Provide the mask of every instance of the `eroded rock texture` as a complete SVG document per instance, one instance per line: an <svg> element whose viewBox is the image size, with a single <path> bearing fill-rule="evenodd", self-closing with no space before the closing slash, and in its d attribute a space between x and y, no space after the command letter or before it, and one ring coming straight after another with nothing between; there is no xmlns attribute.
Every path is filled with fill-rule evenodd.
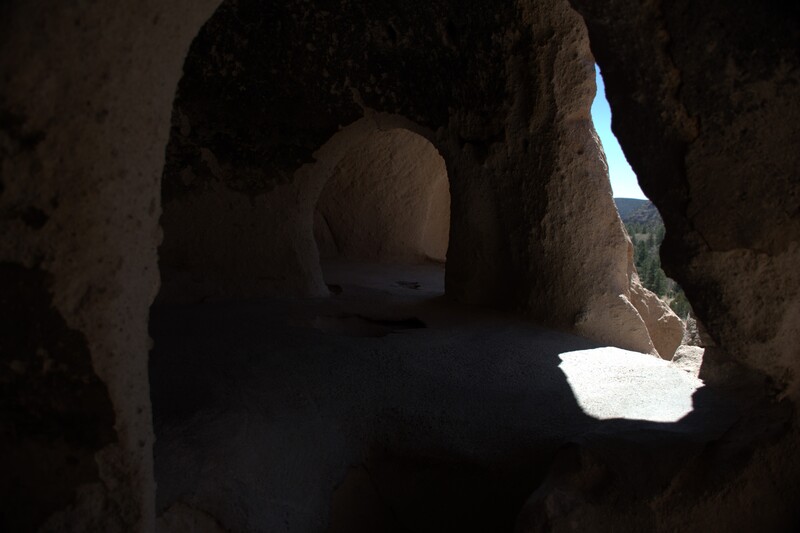
<svg viewBox="0 0 800 533"><path fill-rule="evenodd" d="M315 212L315 239L322 257L386 262L391 261L403 263L431 260L445 263L449 234L450 208L449 186L445 163L434 147L422 137L401 128L384 132L378 132L343 157L334 170L320 196Z"/></svg>
<svg viewBox="0 0 800 533"><path fill-rule="evenodd" d="M91 371L70 370L70 382L88 393L99 385L76 378L93 374L106 386L113 410L116 439L93 456L94 466L84 462L89 473L96 468L101 482L98 490L76 490L70 497L74 503L48 519L57 531L113 531L152 530L154 510L151 416L147 372L147 315L158 285L156 250L159 239L159 187L174 92L188 45L215 5L213 1L124 1L113 5L95 1L80 3L47 2L40 4L13 1L0 4L0 235L0 262L43 272L32 294L52 294L52 312L45 306L34 308L31 319L44 324L54 312L61 316L72 336L82 336L91 361ZM36 485L45 493L51 487L70 487L57 469L47 470L46 479ZM41 521L49 510L40 506L25 522ZM47 382L39 394L55 394L54 384ZM10 499L3 506L23 507L27 505ZM78 461L91 461L79 454ZM12 336L25 335L19 329Z"/></svg>
<svg viewBox="0 0 800 533"><path fill-rule="evenodd" d="M613 126L643 187L663 216L667 232L662 254L665 270L685 287L699 318L727 353L777 378L794 395L797 390L798 349L794 340L798 331L798 277L800 226L798 188L799 151L786 149L800 142L798 95L800 91L798 9L773 2L766 7L743 2L673 3L658 8L620 0L599 5L578 0L572 2L587 19L593 50L604 75L614 116Z"/></svg>
<svg viewBox="0 0 800 533"><path fill-rule="evenodd" d="M799 151L790 148L800 144L800 12L796 6L778 2L757 5L745 2L673 2L656 4L618 1L600 3L574 0L572 4L585 16L594 53L603 73L614 118L613 127L643 187L663 216L667 233L661 256L667 274L679 281L716 345L707 349L700 376L713 383L731 385L737 381L737 362L763 373L770 412L798 398L800 354L796 340L800 325L800 248ZM693 502L683 523L723 529L790 528L796 526L797 463L788 459L797 443L797 432L785 418L763 415L767 428L752 429L753 420L740 424L722 447L727 455L738 448L746 466L715 474L739 487L729 493L716 489L712 498ZM681 500L675 487L664 500L664 509L674 509ZM739 506L741 501L761 500L764 506L743 511Z"/></svg>
<svg viewBox="0 0 800 533"><path fill-rule="evenodd" d="M610 509L621 498L635 523L671 529L790 529L797 521L797 421L800 302L798 182L800 128L798 8L775 2L601 2L567 1L301 2L272 3L243 0L216 1L27 2L12 0L0 3L0 255L6 279L28 278L31 324L49 324L64 337L71 365L57 383L8 371L14 415L30 389L52 395L65 383L72 407L91 420L71 475L44 472L54 490L36 511L58 530L149 531L154 527L151 418L147 373L147 315L158 288L159 210L164 195L164 297L231 297L259 293L326 295L313 234L314 210L323 187L342 158L379 130L403 128L427 138L446 161L452 209L446 292L455 300L516 310L536 320L629 348L653 351L645 323L632 301L627 242L615 213L590 118L594 54L604 73L618 135L645 190L659 207L667 228L663 262L669 274L681 283L713 340L702 375L742 400L743 416L727 437L703 450L684 470L637 496L629 490L595 492L596 471L619 480L632 473L601 454L582 450L565 475L555 472L531 505L547 500L548 486L576 495L545 520L550 524L611 524L625 516ZM33 526L43 521L24 504L15 523ZM28 346L26 328L14 328L9 346ZM72 411L55 412L58 428ZM80 397L99 399L81 408Z"/></svg>
<svg viewBox="0 0 800 533"><path fill-rule="evenodd" d="M455 300L520 310L542 322L578 330L585 335L631 349L654 352L647 328L631 301L628 244L615 214L601 151L588 114L594 93L593 64L583 23L564 1L516 7L502 2L455 8L446 2L398 7L380 3L361 6L334 3L313 8L301 3L267 7L256 1L226 2L203 29L190 50L176 101L163 186L165 239L161 252L165 300L264 294L326 295L319 267L319 251L313 235L315 207L323 187L335 172L359 172L373 195L385 194L379 202L383 219L394 219L395 227L371 237L353 202L350 222L338 229L320 223L332 206L323 195L316 230L328 254L338 230L346 255L370 258L444 257L442 251L396 250L400 233L415 241L418 231L390 210L403 208L391 189L369 186L368 174L358 170L368 160L380 170L379 160L364 153L377 137L364 138L372 121L377 130L400 126L429 138L446 162L452 210L447 270L447 293ZM414 152L414 137L394 138L398 151ZM410 184L413 166L405 165L404 174L384 177Z"/></svg>
<svg viewBox="0 0 800 533"><path fill-rule="evenodd" d="M43 272L10 264L0 264L0 402L0 464L3 472L0 496L5 503L0 518L0 527L6 531L32 531L43 525L51 515L73 503L77 489L98 494L103 502L103 491L94 454L115 441L114 412L105 386L94 372L85 338L79 332L69 329L60 315L51 306L51 296L42 290L48 285Z"/></svg>
<svg viewBox="0 0 800 533"><path fill-rule="evenodd" d="M663 359L671 360L676 350L681 344L685 329L681 320L670 308L666 303L659 299L657 295L642 286L637 276L633 280L631 286L631 300L644 321L655 349Z"/></svg>

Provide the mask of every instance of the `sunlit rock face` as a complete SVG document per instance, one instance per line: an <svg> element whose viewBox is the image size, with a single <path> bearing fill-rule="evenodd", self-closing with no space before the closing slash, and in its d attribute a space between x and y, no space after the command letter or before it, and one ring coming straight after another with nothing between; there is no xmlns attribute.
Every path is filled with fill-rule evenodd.
<svg viewBox="0 0 800 533"><path fill-rule="evenodd" d="M677 349L681 344L684 334L685 328L680 318L672 311L668 305L655 294L643 287L636 275L631 282L631 300L644 322L655 349L662 359L671 360Z"/></svg>

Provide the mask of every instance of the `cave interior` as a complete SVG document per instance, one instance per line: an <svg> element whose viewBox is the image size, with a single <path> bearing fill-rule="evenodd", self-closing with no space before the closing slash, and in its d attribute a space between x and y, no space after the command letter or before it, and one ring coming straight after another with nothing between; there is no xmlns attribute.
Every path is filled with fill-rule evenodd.
<svg viewBox="0 0 800 533"><path fill-rule="evenodd" d="M800 526L800 386L800 150L800 72L800 8L788 3L519 0L351 3L347 0L191 0L60 3L10 0L0 5L0 220L0 350L2 531L286 532L793 531ZM689 368L677 361L687 338L682 321L638 280L632 245L614 205L607 164L589 112L595 93L595 63L603 71L616 137L667 228L660 261L690 300L704 357Z"/></svg>

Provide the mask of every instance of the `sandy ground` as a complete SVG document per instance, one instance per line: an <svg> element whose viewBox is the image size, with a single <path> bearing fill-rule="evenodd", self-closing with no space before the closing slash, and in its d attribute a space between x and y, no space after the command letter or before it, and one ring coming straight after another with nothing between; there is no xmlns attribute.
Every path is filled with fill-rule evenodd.
<svg viewBox="0 0 800 533"><path fill-rule="evenodd" d="M222 302L154 308L152 315L151 385L157 443L155 449L158 509L162 511L177 503L207 512L229 531L487 531L510 530L518 509L544 476L555 452L576 442L603 450L639 450L644 460L678 466L728 427L735 413L691 374L652 356L601 346L574 335L542 329L518 318L448 303L443 297L443 268L436 265L410 267L332 264L325 268L326 281L335 293L324 299Z"/></svg>

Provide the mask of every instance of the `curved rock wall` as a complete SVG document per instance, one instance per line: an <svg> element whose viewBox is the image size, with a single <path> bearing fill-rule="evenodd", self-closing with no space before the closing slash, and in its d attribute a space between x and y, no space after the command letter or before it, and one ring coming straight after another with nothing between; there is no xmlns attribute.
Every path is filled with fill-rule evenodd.
<svg viewBox="0 0 800 533"><path fill-rule="evenodd" d="M451 9L446 2L398 6L382 2L359 5L344 4L333 9L312 9L301 1L266 7L260 1L226 2L204 28L190 52L174 109L172 134L164 176L165 242L162 248L162 267L187 265L187 258L194 258L194 275L221 286L218 292L232 294L227 280L248 280L257 287L259 277L274 279L274 289L294 288L294 294L311 294L321 289L318 263L307 250L313 243L308 232L296 228L298 219L282 212L271 219L272 230L255 210L240 207L246 198L269 204L274 191L292 187L303 192L287 193L290 197L317 198L317 184L303 183L295 173L302 165L314 162L314 152L342 127L376 111L404 117L414 130L423 128L436 145L436 130L446 128L451 110L463 116L474 114L471 130L455 138L457 145L488 143L499 135L505 84L503 57L514 36L505 34L504 23L514 24L514 12L502 3L475 9L496 13L491 17L472 17ZM218 238L184 237L191 229L191 219L183 215L183 229L175 231L180 221L171 215L173 206L192 201L210 187L229 189L241 200L226 219L215 224L212 232ZM208 268L206 258L216 256L220 239L246 256L253 247L238 227L257 225L282 237L267 241L280 243L271 262L269 258L235 261L251 271L224 272ZM278 209L294 202L308 225L313 219L303 200L278 201ZM468 235L473 251L494 245ZM210 263L226 263L225 254ZM213 154L213 167L206 163L208 153ZM498 273L489 271L486 276L501 278ZM479 203L491 202L492 198L478 198ZM202 207L192 212L202 217ZM262 284L255 292L269 289Z"/></svg>
<svg viewBox="0 0 800 533"><path fill-rule="evenodd" d="M668 275L680 283L714 342L705 352L700 378L728 389L752 410L705 458L708 476L726 480L689 502L681 493L696 479L687 471L659 503L660 513L687 506L679 528L790 530L797 527L798 464L790 456L798 441L796 406L800 389L800 351L796 341L800 328L800 198L800 152L790 147L800 146L800 11L795 4L776 2L761 4L738 1L644 3L622 0L601 3L571 0L587 21L593 51L603 74L613 114L613 128L643 188L661 212L667 230L661 260ZM735 469L725 461L737 454L740 458ZM759 501L755 508L742 508L741 502Z"/></svg>
<svg viewBox="0 0 800 533"><path fill-rule="evenodd" d="M587 113L592 91L591 61L584 30L564 2L551 1L523 11L504 2L408 5L377 3L310 11L305 2L276 5L242 1L225 3L197 37L188 58L173 114L171 139L163 172L165 288L171 287L169 262L180 265L195 247L202 247L203 269L216 282L222 267L228 280L252 280L252 270L228 272L230 265L245 266L253 256L238 256L264 233L248 225L273 207L270 216L289 237L271 241L281 263L294 265L301 276L279 284L307 294L325 293L313 250L313 205L323 182L348 141L316 153L341 127L377 110L407 119L390 127L409 127L432 140L451 168L452 222L447 289L455 299L521 309L542 320L571 327L577 314L627 293L623 238L614 215ZM152 524L151 425L146 373L147 311L158 287L155 250L159 240L159 186L174 90L190 42L217 2L189 3L176 0L117 5L7 2L2 5L2 159L3 261L48 272L53 305L71 329L84 334L96 375L109 389L118 441L97 453L100 481L66 511L76 525L91 522L108 531ZM590 241L577 233L599 227L610 256L581 259ZM174 215L191 212L193 233L170 232ZM177 283L178 297L207 293L190 278L186 291ZM223 286L222 294L251 294L251 284ZM631 305L621 304L620 311L642 330ZM267 202L267 192L280 189L282 201ZM637 346L647 349L650 342L640 335ZM292 220L301 207L310 215ZM611 333L609 340L633 346ZM298 234L307 245L294 247Z"/></svg>
<svg viewBox="0 0 800 533"><path fill-rule="evenodd" d="M384 132L379 131L360 146L345 155L338 164L320 196L315 215L315 235L320 250L327 249L327 257L387 262L445 261L449 234L450 200L447 172L444 161L430 142L424 138L407 130L396 129Z"/></svg>
<svg viewBox="0 0 800 533"><path fill-rule="evenodd" d="M0 260L10 269L37 272L39 287L26 290L44 303L30 319L45 324L63 324L64 337L82 340L46 345L46 332L33 335L52 361L66 363L71 380L44 380L40 392L67 408L107 394L113 414L93 399L95 413L80 423L59 407L54 411L62 424L81 424L89 437L63 444L64 435L45 433L41 446L67 455L55 458L32 501L7 500L5 507L12 506L19 519L44 522L46 531L151 531L154 519L153 440L147 370L148 339L147 330L148 310L158 288L156 248L159 240L159 183L169 131L169 116L182 62L194 35L215 7L215 0L162 2L147 0L110 3L95 1L77 3L6 1L0 7L0 178ZM3 494L17 476L31 476L23 461L2 474ZM27 332L16 328L1 339L4 358ZM15 437L20 442L36 442L38 430L19 426ZM56 487L78 487L59 501L51 498ZM58 463L77 459L77 468L60 470ZM36 380L13 371L10 388L15 380ZM45 461L45 451L32 457L35 462ZM54 515L53 501L66 504ZM108 437L110 418L117 437ZM73 445L81 446L80 454L69 454Z"/></svg>
<svg viewBox="0 0 800 533"><path fill-rule="evenodd" d="M315 151L344 125L380 112L407 121L431 140L446 160L452 201L446 291L455 300L519 310L538 320L626 348L654 353L646 326L630 299L631 274L627 266L628 244L613 205L605 164L588 112L595 92L593 62L583 21L565 2L553 1L532 5L471 6L475 13L494 13L491 17L466 15L444 2L395 9L378 1L367 6L341 5L335 13L293 3L268 8L250 0L224 4L202 30L187 59L176 102L163 184L165 241L161 251L165 294L174 288L172 271L181 271L198 289L192 297L251 295L268 293L325 294L310 230L315 216L309 207L327 177L315 170L311 180L298 172L321 158ZM356 243L367 238L351 223L347 229L320 224L331 207L323 197L316 232L327 254L338 236L347 254L376 258L382 255ZM369 144L353 145L356 150L369 151ZM399 256L389 243L388 255Z"/></svg>
<svg viewBox="0 0 800 533"><path fill-rule="evenodd" d="M187 168L182 169L183 185L191 188L169 201L161 218L165 238L159 250L162 284L158 300L162 302L194 302L209 298L225 298L285 295L324 296L328 294L320 269L319 250L339 254L334 234L326 234L323 230L331 231L315 213L323 188L345 168L351 168L385 130L407 132L399 138L404 142L394 148L401 152L417 148L431 152L426 155L435 156L435 150L420 134L412 133L408 128L425 132L401 116L371 113L339 131L312 155L314 160L296 169L291 180L269 184L267 190L252 195L224 186L224 181L236 172L235 168L223 168L207 151L206 156L213 163L208 169L205 184ZM353 244L368 250L377 241L365 242L356 237ZM349 230L363 227L363 220L353 220ZM329 210L330 222L336 224L335 212ZM360 173L361 180L372 174ZM344 232L345 228L332 228L337 232ZM416 173L405 171L405 178ZM441 163L434 158L434 168Z"/></svg>
<svg viewBox="0 0 800 533"><path fill-rule="evenodd" d="M643 187L663 216L667 232L661 255L666 272L684 287L697 314L720 345L730 355L773 376L794 397L798 392L798 351L794 340L800 324L799 274L800 208L797 187L800 151L786 149L800 143L800 34L797 8L774 3L766 7L745 2L672 3L658 8L620 0L599 5L577 0L572 2L587 19L594 52L602 69L614 115L613 127Z"/></svg>

